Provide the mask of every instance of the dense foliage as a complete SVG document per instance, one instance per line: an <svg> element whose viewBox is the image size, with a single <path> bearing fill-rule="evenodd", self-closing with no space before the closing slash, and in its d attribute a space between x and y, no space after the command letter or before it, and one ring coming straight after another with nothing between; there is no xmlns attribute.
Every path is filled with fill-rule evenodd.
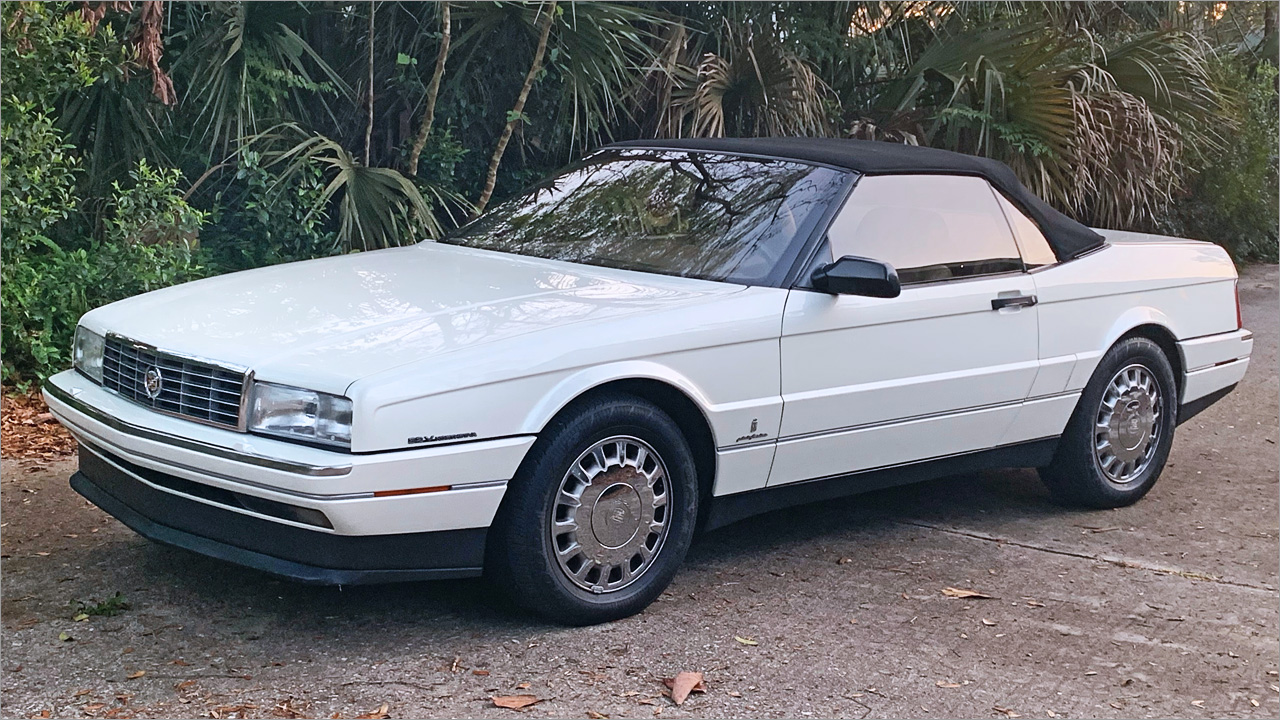
<svg viewBox="0 0 1280 720"><path fill-rule="evenodd" d="M197 2L8 2L0 6L3 266L3 380L28 383L66 366L75 321L85 310L122 297L204 275L438 237L476 212L611 139L686 135L831 135L933 145L1002 159L1047 200L1088 223L1201 237L1225 244L1239 259L1275 259L1278 246L1276 11L1275 3L1033 2L542 2L413 3Z"/></svg>

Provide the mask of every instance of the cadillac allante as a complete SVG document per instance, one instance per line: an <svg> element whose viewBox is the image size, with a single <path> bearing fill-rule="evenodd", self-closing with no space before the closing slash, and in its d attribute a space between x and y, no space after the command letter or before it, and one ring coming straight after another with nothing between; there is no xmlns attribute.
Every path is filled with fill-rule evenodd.
<svg viewBox="0 0 1280 720"><path fill-rule="evenodd" d="M438 241L253 270L194 282L125 300L84 314L76 333L73 369L50 378L44 394L54 414L81 442L73 488L144 537L307 583L349 584L487 575L524 605L561 622L587 625L645 609L673 579L697 529L715 527L783 507L988 467L1033 467L1063 503L1106 509L1137 502L1159 478L1179 424L1232 390L1246 371L1253 338L1240 324L1234 266L1222 248L1207 242L1087 228L1049 207L997 162L932 149L845 140L728 139L626 142L608 146Z"/></svg>

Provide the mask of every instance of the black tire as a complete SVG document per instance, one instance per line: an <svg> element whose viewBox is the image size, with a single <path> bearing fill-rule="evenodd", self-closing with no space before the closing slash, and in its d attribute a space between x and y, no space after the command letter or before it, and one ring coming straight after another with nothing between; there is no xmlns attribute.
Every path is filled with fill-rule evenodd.
<svg viewBox="0 0 1280 720"><path fill-rule="evenodd" d="M1146 338L1134 337L1121 340L1105 354L1087 385L1060 441L1050 465L1039 469L1039 475L1055 499L1062 504L1094 508L1115 508L1129 505L1141 499L1157 481L1166 462L1172 445L1178 407L1176 382L1170 361L1158 344ZM1149 404L1160 412L1153 424L1156 434L1147 458L1135 461L1132 476L1120 481L1109 476L1095 449L1099 444L1099 436L1095 431L1105 393L1117 375L1134 367L1145 370L1158 388L1158 401Z"/></svg>
<svg viewBox="0 0 1280 720"><path fill-rule="evenodd" d="M594 397L556 419L546 428L512 480L488 534L485 575L519 604L557 622L572 625L589 625L623 618L642 611L663 592L682 563L694 534L698 509L698 477L692 453L678 426L664 411L639 397L619 393ZM665 470L666 510L660 512L666 523L665 535L657 541L655 553L631 583L618 589L594 593L577 585L557 558L554 538L551 523L559 494L571 466L584 461L584 454L598 443L622 436L638 439L656 453Z"/></svg>

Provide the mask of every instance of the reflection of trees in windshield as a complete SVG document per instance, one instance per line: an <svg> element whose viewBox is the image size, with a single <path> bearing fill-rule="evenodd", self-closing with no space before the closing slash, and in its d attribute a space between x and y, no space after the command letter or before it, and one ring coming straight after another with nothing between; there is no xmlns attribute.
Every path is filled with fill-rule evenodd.
<svg viewBox="0 0 1280 720"><path fill-rule="evenodd" d="M572 262L750 284L767 278L801 232L807 232L844 180L842 172L789 161L663 150L625 150L603 152L545 184L490 211L443 242Z"/></svg>

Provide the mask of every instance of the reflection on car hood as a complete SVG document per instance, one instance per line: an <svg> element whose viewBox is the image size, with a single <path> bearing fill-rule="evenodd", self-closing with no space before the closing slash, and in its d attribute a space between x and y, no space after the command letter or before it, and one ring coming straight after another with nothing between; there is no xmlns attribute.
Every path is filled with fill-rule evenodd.
<svg viewBox="0 0 1280 720"><path fill-rule="evenodd" d="M115 332L160 348L254 368L259 378L341 393L354 379L443 353L574 323L622 316L739 291L734 285L585 266L425 242L415 246L281 265L211 278L134 297L90 312L82 323L98 332Z"/></svg>

